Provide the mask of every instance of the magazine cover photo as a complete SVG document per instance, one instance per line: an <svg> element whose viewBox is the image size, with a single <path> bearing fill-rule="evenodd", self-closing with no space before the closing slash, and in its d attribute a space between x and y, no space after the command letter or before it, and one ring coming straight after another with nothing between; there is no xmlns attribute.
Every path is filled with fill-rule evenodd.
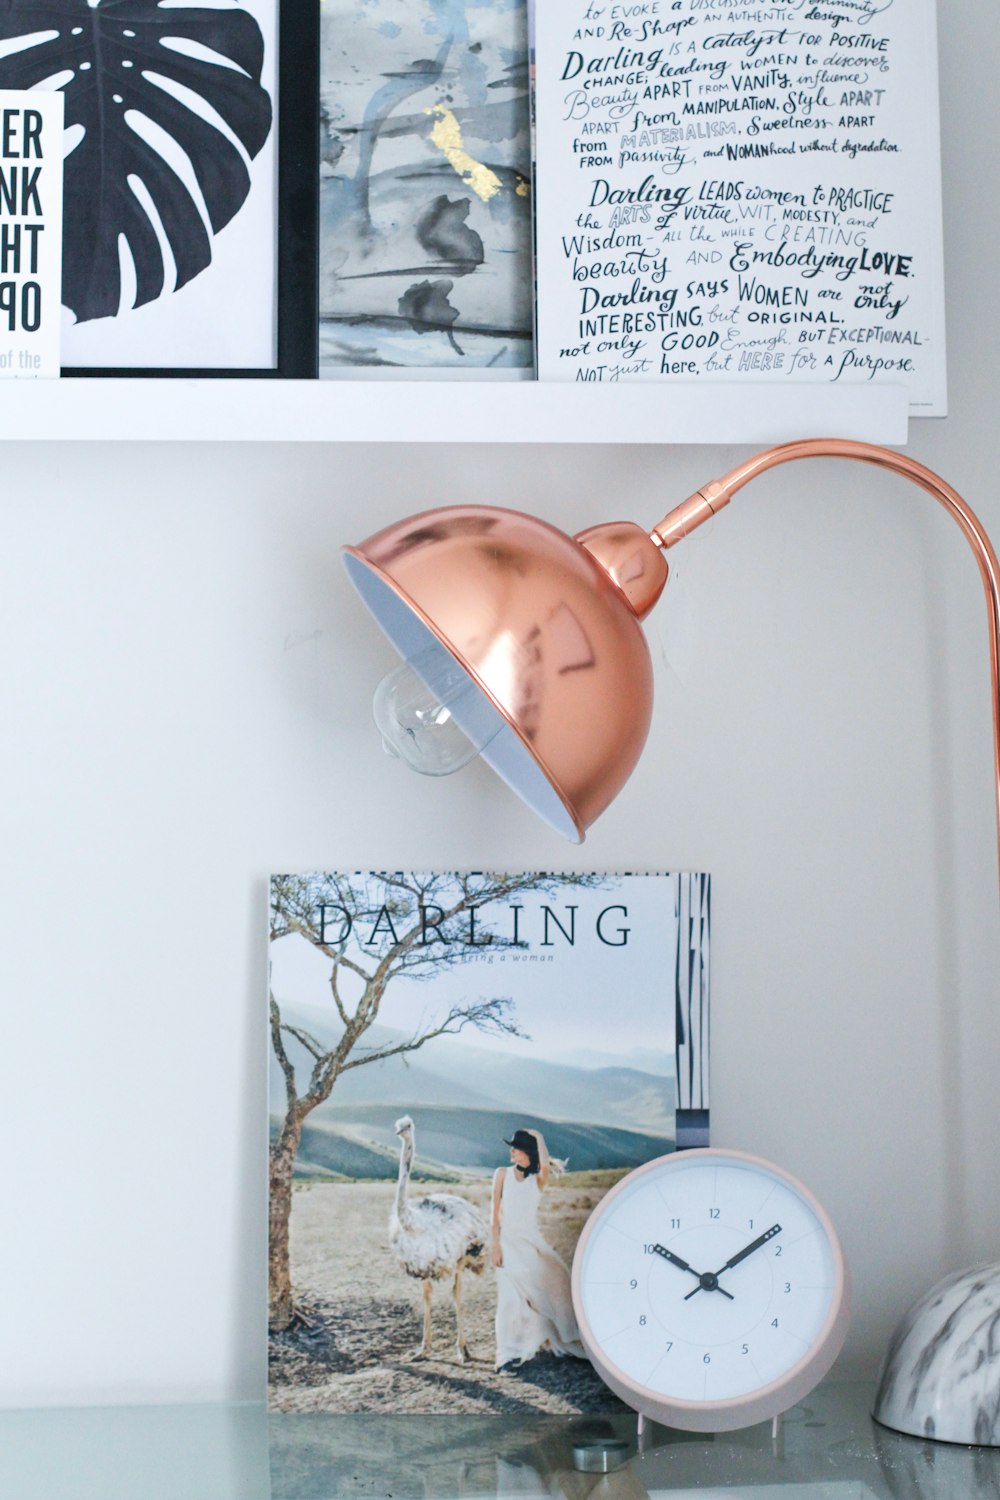
<svg viewBox="0 0 1000 1500"><path fill-rule="evenodd" d="M270 889L269 1108L270 1118L269 1403L282 1411L454 1413L604 1413L623 1409L597 1376L584 1354L572 1308L569 1271L579 1233L595 1204L629 1170L682 1144L707 1144L710 880L703 874L322 873L272 877Z"/></svg>

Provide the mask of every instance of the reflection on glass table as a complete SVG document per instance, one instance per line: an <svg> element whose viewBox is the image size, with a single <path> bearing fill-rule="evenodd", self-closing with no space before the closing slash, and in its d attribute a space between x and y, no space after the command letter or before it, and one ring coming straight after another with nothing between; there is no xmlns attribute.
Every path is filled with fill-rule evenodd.
<svg viewBox="0 0 1000 1500"><path fill-rule="evenodd" d="M745 1500L1000 1500L1000 1450L929 1443L880 1428L869 1415L874 1390L869 1385L826 1383L787 1415L775 1440L769 1423L715 1438L652 1429L653 1447L635 1452L635 1422L627 1417L600 1420L533 1413L499 1416L267 1414L261 1406L88 1409L65 1411L0 1412L0 1495L5 1500L389 1500L663 1500L716 1500L723 1495ZM625 1438L631 1455L625 1466L609 1474L582 1473L574 1467L573 1446L600 1437Z"/></svg>
<svg viewBox="0 0 1000 1500"><path fill-rule="evenodd" d="M715 1500L722 1495L729 1500L875 1500L875 1493L863 1482L818 1480L801 1483L783 1483L717 1488L719 1487L650 1492L651 1500L657 1500L658 1495L669 1493L673 1500L687 1500L696 1496L701 1500Z"/></svg>

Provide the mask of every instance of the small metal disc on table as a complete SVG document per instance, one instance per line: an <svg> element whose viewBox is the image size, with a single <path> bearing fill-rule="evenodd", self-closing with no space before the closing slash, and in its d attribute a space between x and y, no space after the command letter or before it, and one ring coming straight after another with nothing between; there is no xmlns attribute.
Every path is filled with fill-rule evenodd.
<svg viewBox="0 0 1000 1500"><path fill-rule="evenodd" d="M574 1444L573 1449L574 1468L579 1471L589 1473L606 1473L619 1469L627 1462L629 1455L629 1444L621 1439L602 1438L583 1441Z"/></svg>

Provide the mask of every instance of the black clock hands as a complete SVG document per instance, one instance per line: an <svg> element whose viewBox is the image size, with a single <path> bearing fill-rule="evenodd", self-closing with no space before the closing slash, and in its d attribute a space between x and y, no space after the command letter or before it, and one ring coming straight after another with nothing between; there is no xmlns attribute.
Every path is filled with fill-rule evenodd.
<svg viewBox="0 0 1000 1500"><path fill-rule="evenodd" d="M700 1278L700 1285L687 1295L684 1300L688 1300L700 1290L722 1290L717 1283L717 1279L723 1272L736 1266L781 1232L781 1224L776 1224L759 1236L726 1262L717 1273L704 1273Z"/></svg>
<svg viewBox="0 0 1000 1500"><path fill-rule="evenodd" d="M710 1273L701 1273L697 1271L688 1263L672 1252L661 1245L657 1244L651 1246L654 1252L679 1269L690 1273L699 1279L699 1286L693 1290L697 1291L702 1289L711 1290L717 1290L730 1300L734 1300L733 1296L718 1285L717 1276Z"/></svg>
<svg viewBox="0 0 1000 1500"><path fill-rule="evenodd" d="M696 1271L685 1261L665 1247L655 1243L652 1247L653 1253L657 1254L681 1270L692 1273L696 1276L701 1275Z"/></svg>
<svg viewBox="0 0 1000 1500"><path fill-rule="evenodd" d="M721 1274L721 1270L731 1269L741 1262L774 1237L781 1232L781 1224L776 1224L762 1234L727 1261L718 1274Z"/></svg>

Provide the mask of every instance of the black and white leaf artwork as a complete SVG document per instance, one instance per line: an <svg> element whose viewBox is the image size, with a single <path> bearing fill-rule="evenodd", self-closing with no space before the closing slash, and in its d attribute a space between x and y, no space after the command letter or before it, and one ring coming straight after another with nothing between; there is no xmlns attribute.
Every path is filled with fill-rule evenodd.
<svg viewBox="0 0 1000 1500"><path fill-rule="evenodd" d="M260 25L246 10L210 4L174 4L156 0L0 0L0 88L60 87L64 93L67 138L79 137L65 160L63 300L80 322L119 314L122 293L118 237L124 237L134 265L136 308L186 284L212 263L212 238L240 211L251 186L249 164L266 142L272 126L272 102L261 81L265 50ZM176 274L171 285L160 233L169 248Z"/></svg>

